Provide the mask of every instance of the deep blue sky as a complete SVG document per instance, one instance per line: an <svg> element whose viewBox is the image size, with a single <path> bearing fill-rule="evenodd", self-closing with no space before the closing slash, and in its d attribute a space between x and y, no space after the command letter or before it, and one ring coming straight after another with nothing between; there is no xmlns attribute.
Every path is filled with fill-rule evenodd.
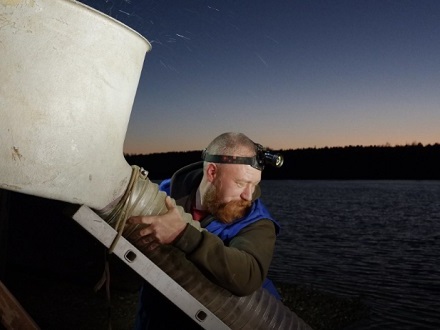
<svg viewBox="0 0 440 330"><path fill-rule="evenodd" d="M425 144L440 143L440 0L348 0L344 1L282 0L177 0L152 1L148 0L83 0L87 3L132 27L152 43L152 50L147 54L127 133L124 151L128 153L146 153L203 149L212 138L225 131L241 131L263 145L277 149L356 145L400 145L418 142Z"/></svg>

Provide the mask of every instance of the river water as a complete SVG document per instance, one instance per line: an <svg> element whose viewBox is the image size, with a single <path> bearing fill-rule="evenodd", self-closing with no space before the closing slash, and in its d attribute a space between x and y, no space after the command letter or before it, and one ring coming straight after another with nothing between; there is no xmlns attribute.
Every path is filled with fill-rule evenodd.
<svg viewBox="0 0 440 330"><path fill-rule="evenodd" d="M318 289L344 296L359 297L371 308L371 315L355 329L440 329L440 181L301 181L291 180L281 181L263 180L261 185L263 193L262 200L282 226L269 276L275 280L297 284L306 284Z"/></svg>

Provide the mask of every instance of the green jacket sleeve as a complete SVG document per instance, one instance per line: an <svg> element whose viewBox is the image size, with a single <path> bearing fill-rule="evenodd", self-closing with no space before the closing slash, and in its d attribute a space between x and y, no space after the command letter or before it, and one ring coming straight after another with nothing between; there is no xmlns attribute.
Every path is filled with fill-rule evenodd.
<svg viewBox="0 0 440 330"><path fill-rule="evenodd" d="M275 227L272 221L265 219L256 222L244 228L230 241L227 247L219 237L205 230L200 231L189 225L173 245L185 252L187 258L195 264L210 280L234 294L238 296L243 296L248 295L261 287L266 276L272 259L276 238Z"/></svg>

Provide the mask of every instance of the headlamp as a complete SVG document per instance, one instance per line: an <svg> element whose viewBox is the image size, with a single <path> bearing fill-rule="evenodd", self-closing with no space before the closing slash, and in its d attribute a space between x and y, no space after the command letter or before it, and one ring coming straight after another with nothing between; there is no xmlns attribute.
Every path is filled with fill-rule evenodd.
<svg viewBox="0 0 440 330"><path fill-rule="evenodd" d="M283 165L284 159L282 155L274 153L267 149L264 149L262 145L255 143L256 155L252 157L244 157L224 155L212 155L208 153L206 149L202 151L202 158L204 161L216 163L237 164L242 164L249 165L261 171L263 170L266 164L272 165L277 168L281 167Z"/></svg>

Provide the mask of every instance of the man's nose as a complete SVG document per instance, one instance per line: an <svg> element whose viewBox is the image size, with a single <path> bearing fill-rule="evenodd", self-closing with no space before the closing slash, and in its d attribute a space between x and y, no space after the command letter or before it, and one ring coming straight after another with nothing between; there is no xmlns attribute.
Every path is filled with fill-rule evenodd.
<svg viewBox="0 0 440 330"><path fill-rule="evenodd" d="M243 191L241 195L241 197L243 200L250 201L252 200L253 190L251 186L247 186Z"/></svg>

